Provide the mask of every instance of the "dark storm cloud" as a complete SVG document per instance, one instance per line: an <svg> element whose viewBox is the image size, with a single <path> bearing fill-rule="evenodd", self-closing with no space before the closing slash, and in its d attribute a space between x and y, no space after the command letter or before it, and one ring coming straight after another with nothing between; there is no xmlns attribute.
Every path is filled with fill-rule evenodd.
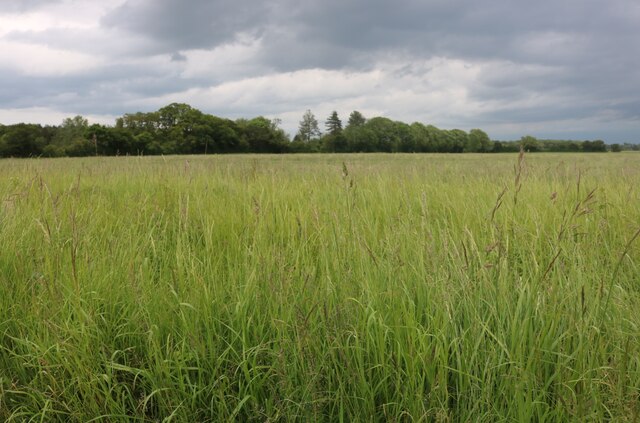
<svg viewBox="0 0 640 423"><path fill-rule="evenodd" d="M147 37L155 42L157 48L170 53L175 51L202 48L209 48L232 41L238 34L247 32L256 35L260 33L267 8L264 3L250 0L193 0L189 1L177 0L129 0L102 19L102 24L109 28L116 28Z"/></svg>
<svg viewBox="0 0 640 423"><path fill-rule="evenodd" d="M285 7L279 15L284 30L265 34L267 55L276 66L279 62L292 67L303 67L307 59L306 51L320 51L320 57L327 57L327 66L338 67L342 64L365 65L367 56L384 50L403 51L414 57L442 56L475 59L507 59L520 62L549 63L566 63L583 62L598 53L614 56L633 46L633 38L638 35L638 7L633 0L570 0L558 1L544 0L536 2L504 0L476 1L469 0L447 1L406 0L402 1L360 0L345 2L337 0L328 0L321 2L303 2L298 6ZM335 50L336 55L322 52ZM630 16L629 9L635 10Z"/></svg>
<svg viewBox="0 0 640 423"><path fill-rule="evenodd" d="M136 55L174 54L193 49L210 49L232 42L242 35L261 39L263 47L257 59L277 69L286 71L316 67L328 69L354 68L363 69L372 66L379 55L391 51L416 60L437 56L460 58L472 60L510 60L515 62L552 65L587 66L596 60L605 65L625 59L633 65L640 63L637 41L640 36L640 5L634 0L541 0L536 2L505 0L397 0L326 0L322 1L275 0L267 3L248 0L128 0L102 18L102 27L123 31L145 40L121 42L121 49ZM93 40L60 29L43 32L24 32L11 34L16 39L47 42L53 45L88 44Z"/></svg>

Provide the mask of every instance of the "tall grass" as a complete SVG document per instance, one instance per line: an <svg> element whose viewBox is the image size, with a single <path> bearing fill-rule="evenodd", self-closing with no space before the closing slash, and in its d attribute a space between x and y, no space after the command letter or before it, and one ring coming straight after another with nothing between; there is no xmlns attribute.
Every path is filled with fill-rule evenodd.
<svg viewBox="0 0 640 423"><path fill-rule="evenodd" d="M640 155L628 154L498 156L376 155L249 156L0 160L0 420L7 421L596 421L639 421L640 405Z"/></svg>

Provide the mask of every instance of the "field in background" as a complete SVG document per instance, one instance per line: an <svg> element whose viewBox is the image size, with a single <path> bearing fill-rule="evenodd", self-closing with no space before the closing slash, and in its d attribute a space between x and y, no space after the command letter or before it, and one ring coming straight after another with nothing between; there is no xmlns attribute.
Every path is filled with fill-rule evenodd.
<svg viewBox="0 0 640 423"><path fill-rule="evenodd" d="M11 421L367 421L639 421L640 410L640 153L613 154L397 155L198 156L0 160L0 421Z"/></svg>

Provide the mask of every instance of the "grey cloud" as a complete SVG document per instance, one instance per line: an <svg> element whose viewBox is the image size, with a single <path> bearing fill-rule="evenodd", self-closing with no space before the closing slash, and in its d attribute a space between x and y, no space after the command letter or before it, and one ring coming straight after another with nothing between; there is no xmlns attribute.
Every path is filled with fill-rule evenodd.
<svg viewBox="0 0 640 423"><path fill-rule="evenodd" d="M37 9L43 6L48 6L55 3L59 3L63 0L3 0L0 4L0 13L21 13Z"/></svg>
<svg viewBox="0 0 640 423"><path fill-rule="evenodd" d="M149 54L170 53L192 49L207 49L231 42L242 33L262 38L263 49L256 59L278 70L287 71L314 67L335 69L348 68L364 69L373 65L378 55L387 51L404 51L409 59L441 56L480 60L510 60L520 63L536 63L554 65L585 64L597 57L617 59L624 53L639 52L635 42L640 36L640 9L634 0L541 0L537 2L505 0L488 0L480 2L471 0L352 0L348 1L274 0L268 4L246 0L193 0L188 2L177 0L130 0L102 19L103 26L125 30L144 37L154 42Z"/></svg>
<svg viewBox="0 0 640 423"><path fill-rule="evenodd" d="M640 123L640 101L636 99L632 99L619 102L611 105L606 109L612 113L612 118L609 120L626 120L635 121L636 123Z"/></svg>
<svg viewBox="0 0 640 423"><path fill-rule="evenodd" d="M101 23L108 28L117 28L152 39L160 50L171 53L176 51L199 48L211 48L234 40L239 33L259 34L267 8L262 2L257 3L250 0L192 0L187 2L180 0L128 0L126 3L111 12L102 19Z"/></svg>
<svg viewBox="0 0 640 423"><path fill-rule="evenodd" d="M185 55L178 52L176 52L171 55L171 61L176 62L182 62L187 61L187 57Z"/></svg>
<svg viewBox="0 0 640 423"><path fill-rule="evenodd" d="M11 31L2 38L6 40L47 46L56 49L77 51L87 54L95 54L112 59L119 59L125 57L136 57L143 53L149 56L164 53L164 49L159 48L155 42L139 37L124 37L122 33L105 31L97 32L91 29L73 28L50 28L41 30L33 30Z"/></svg>
<svg viewBox="0 0 640 423"><path fill-rule="evenodd" d="M344 3L337 0L328 0L321 2L303 2L297 7L292 7L287 17L292 31L284 36L274 37L279 43L267 53L277 66L279 53L288 55L307 49L338 47L356 52L375 52L386 49L402 49L418 57L439 55L448 57L510 59L522 62L566 63L568 56L576 55L574 39L582 37L588 40L587 46L576 46L585 49L583 56L590 56L592 48L598 48L599 52L608 53L611 47L618 52L621 39L617 34L625 33L640 34L635 22L622 11L634 5L633 0L613 0L609 1L577 0L527 2L506 0L478 1L465 0L451 1L375 1L357 0ZM527 44L547 33L555 33L567 36L564 44L549 45L537 52L527 51ZM303 60L298 66L305 65Z"/></svg>
<svg viewBox="0 0 640 423"><path fill-rule="evenodd" d="M200 86L207 86L209 82L195 79L182 79L170 74L133 65L112 65L91 73L80 75L37 77L23 75L14 71L0 71L0 104L6 108L51 107L61 111L77 113L112 114L116 115L132 111L126 108L125 104L134 103L144 98L161 96Z"/></svg>

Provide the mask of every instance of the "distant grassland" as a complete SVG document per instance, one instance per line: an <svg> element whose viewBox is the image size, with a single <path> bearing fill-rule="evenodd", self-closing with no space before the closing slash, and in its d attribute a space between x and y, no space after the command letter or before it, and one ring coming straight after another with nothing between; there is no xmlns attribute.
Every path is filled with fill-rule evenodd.
<svg viewBox="0 0 640 423"><path fill-rule="evenodd" d="M0 160L0 421L213 421L639 421L640 410L640 153L613 154L403 155L199 156Z"/></svg>

